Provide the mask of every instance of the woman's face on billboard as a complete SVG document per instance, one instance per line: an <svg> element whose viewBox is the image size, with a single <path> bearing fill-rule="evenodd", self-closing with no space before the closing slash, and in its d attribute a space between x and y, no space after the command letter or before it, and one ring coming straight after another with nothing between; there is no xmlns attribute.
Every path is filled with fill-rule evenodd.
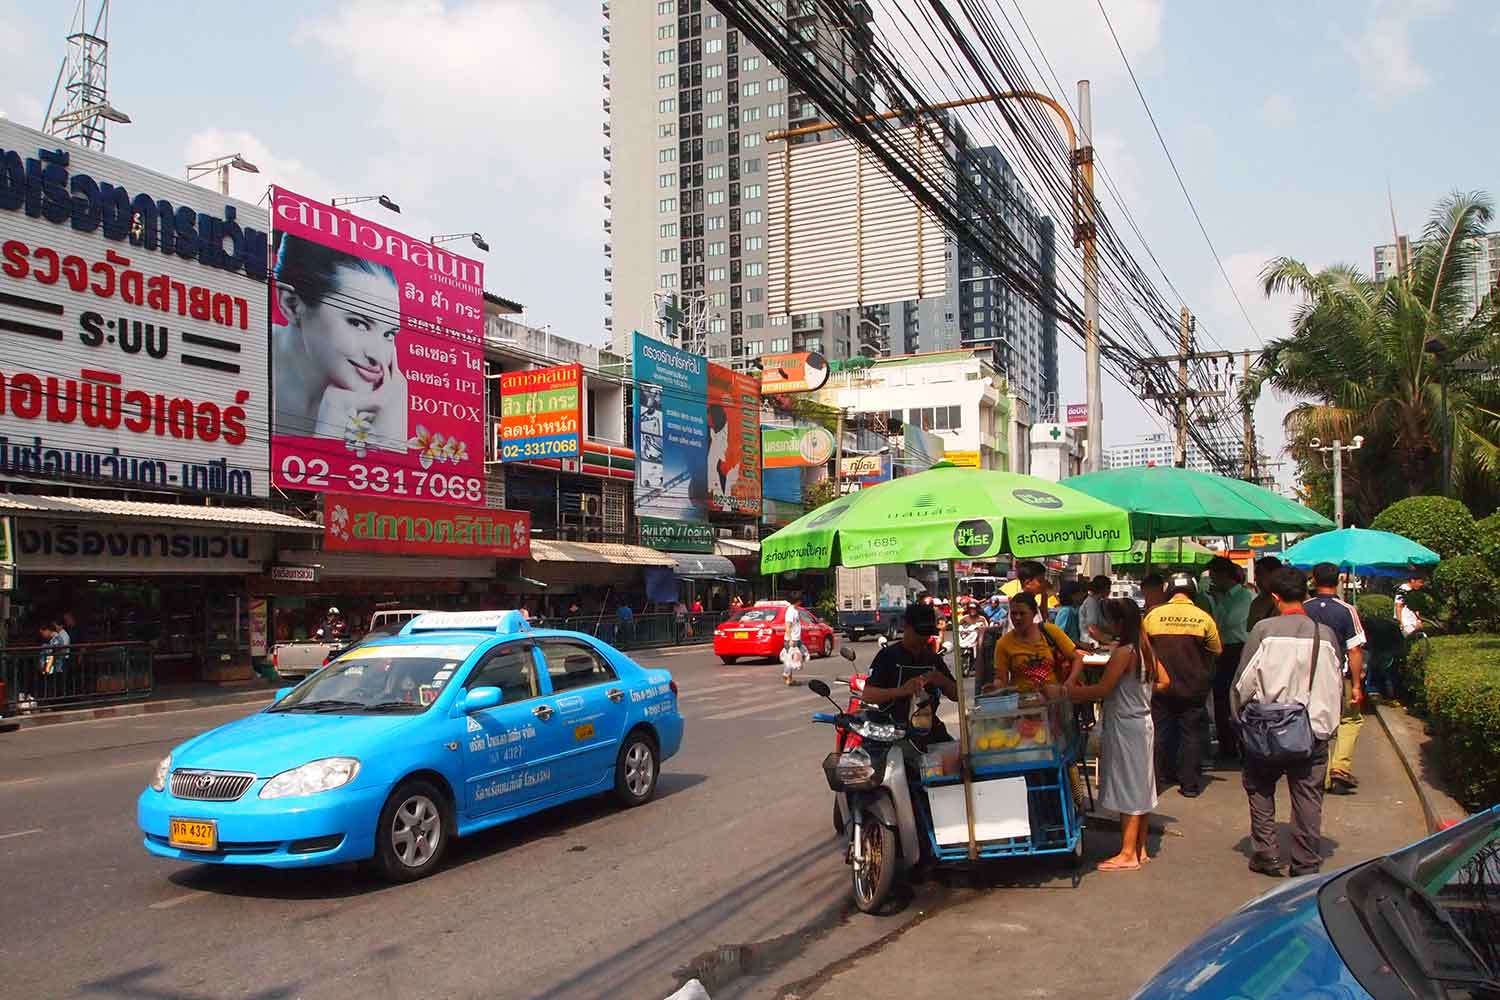
<svg viewBox="0 0 1500 1000"><path fill-rule="evenodd" d="M390 375L396 359L396 338L400 328L400 304L396 286L384 276L370 273L357 268L342 267L335 270L335 289L318 305L300 304L297 320L307 349L320 374L339 389L368 392L380 388Z"/></svg>

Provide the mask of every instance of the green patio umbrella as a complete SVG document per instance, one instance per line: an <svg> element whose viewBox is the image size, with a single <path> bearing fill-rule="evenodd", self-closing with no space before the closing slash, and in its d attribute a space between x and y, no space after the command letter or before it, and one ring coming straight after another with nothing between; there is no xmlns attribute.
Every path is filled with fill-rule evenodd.
<svg viewBox="0 0 1500 1000"><path fill-rule="evenodd" d="M761 541L762 573L771 574L797 569L939 561L948 562L950 593L957 594L954 560L990 558L1003 552L1022 557L1117 550L1130 545L1129 518L1123 510L1049 481L1017 474L959 467L941 461L925 471L859 490L807 514ZM960 671L958 683L959 736L971 860L977 859L966 701Z"/></svg>
<svg viewBox="0 0 1500 1000"><path fill-rule="evenodd" d="M1154 543L1143 540L1135 542L1128 551L1110 553L1112 562L1120 566L1143 566L1151 565L1195 567L1203 567L1218 554L1205 546L1187 539L1172 538L1160 540Z"/></svg>
<svg viewBox="0 0 1500 1000"><path fill-rule="evenodd" d="M1186 536L1238 534L1269 531L1315 532L1333 528L1332 522L1308 508L1248 482L1176 467L1136 467L1096 472L1070 478L1063 485L1129 511L1132 537L1151 541Z"/></svg>
<svg viewBox="0 0 1500 1000"><path fill-rule="evenodd" d="M807 514L761 541L762 573L772 574L799 569L990 558L1003 552L1021 557L1123 550L1132 542L1126 511L1048 480L1012 473L959 467L940 462L928 470L851 493Z"/></svg>

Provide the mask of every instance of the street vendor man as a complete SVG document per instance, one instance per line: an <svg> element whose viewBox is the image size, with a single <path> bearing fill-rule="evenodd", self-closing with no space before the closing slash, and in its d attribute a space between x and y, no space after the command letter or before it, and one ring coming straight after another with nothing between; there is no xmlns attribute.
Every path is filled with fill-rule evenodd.
<svg viewBox="0 0 1500 1000"><path fill-rule="evenodd" d="M866 704L880 707L889 712L894 723L905 729L915 744L925 750L927 745L952 739L936 712L942 695L957 700L957 690L954 677L940 655L932 650L928 639L937 634L936 610L932 605L914 604L908 606L903 618L901 642L885 646L874 658L862 697ZM913 704L924 691L930 696L928 703L913 710Z"/></svg>

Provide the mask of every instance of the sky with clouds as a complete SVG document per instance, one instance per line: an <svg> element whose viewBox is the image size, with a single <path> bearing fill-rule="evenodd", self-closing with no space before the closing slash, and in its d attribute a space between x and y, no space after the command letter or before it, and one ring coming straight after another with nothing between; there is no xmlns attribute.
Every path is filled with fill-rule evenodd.
<svg viewBox="0 0 1500 1000"><path fill-rule="evenodd" d="M255 3L116 2L111 23L110 97L135 123L111 128L110 153L175 175L189 162L238 151L263 169L260 175L233 173L234 194L254 200L271 181L316 197L386 193L403 206L399 220L373 207L371 216L417 235L478 230L493 248L485 258L489 290L527 304L529 320L577 340L602 340L602 21L597 0L265 0ZM1013 15L1018 2L1063 83L1091 79L1098 153L1165 272L1199 318L1201 337L1230 349L1248 348L1285 331L1289 302L1265 300L1255 279L1267 258L1287 253L1319 266L1341 261L1371 268L1371 246L1390 237L1389 183L1402 231L1417 232L1437 199L1453 189L1497 191L1496 93L1488 71L1500 33L1500 9L1485 0L1271 0L1254 5L1204 0L1104 0L1124 47L1251 323L1247 322L1205 244L1093 0L992 0ZM60 61L73 0L0 0L0 113L39 127ZM1165 426L1122 388L1105 382L1106 442ZM1082 354L1066 344L1060 354L1064 402L1083 399ZM1256 412L1261 430L1275 447L1283 401L1267 397Z"/></svg>

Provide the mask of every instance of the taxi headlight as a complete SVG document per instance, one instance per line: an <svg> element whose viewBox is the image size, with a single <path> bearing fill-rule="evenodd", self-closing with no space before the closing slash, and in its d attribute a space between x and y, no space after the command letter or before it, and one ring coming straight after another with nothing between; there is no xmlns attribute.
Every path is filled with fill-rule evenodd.
<svg viewBox="0 0 1500 1000"><path fill-rule="evenodd" d="M167 778L171 770L172 758L169 753L158 764L153 778L150 784L151 789L157 792L163 792Z"/></svg>
<svg viewBox="0 0 1500 1000"><path fill-rule="evenodd" d="M334 757L314 761L280 773L270 779L260 791L259 797L265 799L309 795L338 788L352 781L359 771L358 759L343 757Z"/></svg>

